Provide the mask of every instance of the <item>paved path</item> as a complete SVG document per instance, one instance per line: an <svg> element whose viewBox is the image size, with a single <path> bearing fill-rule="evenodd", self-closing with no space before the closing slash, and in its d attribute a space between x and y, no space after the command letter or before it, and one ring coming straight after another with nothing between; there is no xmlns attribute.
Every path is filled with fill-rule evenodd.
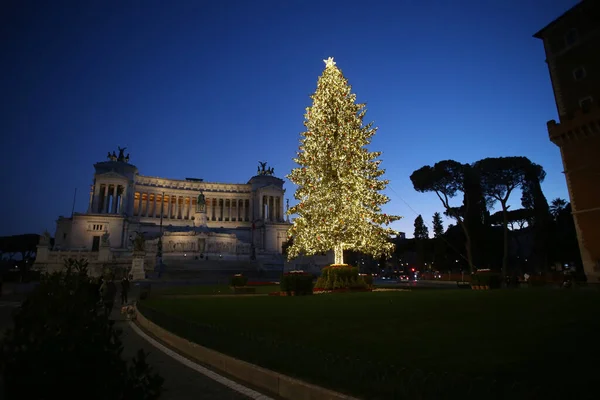
<svg viewBox="0 0 600 400"><path fill-rule="evenodd" d="M198 400L205 399L228 400L246 400L251 398L212 379L183 364L179 361L162 352L136 333L120 314L120 307L115 306L112 316L116 321L116 326L124 331L121 337L124 346L123 357L129 361L137 352L141 348L150 354L147 361L165 380L163 386L163 393L160 400ZM0 337L4 330L12 326L12 313L22 300L16 296L3 296L0 300ZM0 378L0 400L3 396L2 383ZM261 398L253 396L257 399Z"/></svg>
<svg viewBox="0 0 600 400"><path fill-rule="evenodd" d="M115 307L112 316L116 321L116 326L123 330L121 338L124 346L123 357L130 360L141 347L149 354L147 361L165 380L163 386L164 390L160 400L215 399L219 400L264 399L269 397L255 396L249 397L212 379L205 375L185 365L181 362L160 350L137 333L132 328L129 322L124 319L119 313L120 307ZM188 361L187 364L195 364Z"/></svg>

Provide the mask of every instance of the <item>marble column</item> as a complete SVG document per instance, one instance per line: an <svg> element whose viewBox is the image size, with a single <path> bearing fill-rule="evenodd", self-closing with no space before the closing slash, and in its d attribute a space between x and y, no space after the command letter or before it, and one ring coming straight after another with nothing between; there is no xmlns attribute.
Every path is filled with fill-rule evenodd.
<svg viewBox="0 0 600 400"><path fill-rule="evenodd" d="M103 213L108 213L108 186L106 183L104 190L103 209Z"/></svg>
<svg viewBox="0 0 600 400"><path fill-rule="evenodd" d="M94 186L95 185L91 185L90 188L90 196L89 200L88 211L86 212L90 213L92 212L93 206L94 187Z"/></svg>
<svg viewBox="0 0 600 400"><path fill-rule="evenodd" d="M92 202L93 202L92 207L92 212L95 213L100 213L100 194L101 188L99 184L94 183L93 188L94 186L94 194Z"/></svg>
<svg viewBox="0 0 600 400"><path fill-rule="evenodd" d="M111 201L112 205L111 209L112 207L111 213L114 214L116 213L117 209L117 189L118 185L116 184L114 185L113 186L113 193Z"/></svg>
<svg viewBox="0 0 600 400"><path fill-rule="evenodd" d="M108 204L107 213L111 213L110 214L114 213L114 190L115 186L113 185L111 186L109 186L108 193L108 200L109 198Z"/></svg>
<svg viewBox="0 0 600 400"><path fill-rule="evenodd" d="M149 213L150 205L150 194L148 191L146 194L145 208L144 213L144 217L148 217Z"/></svg>
<svg viewBox="0 0 600 400"><path fill-rule="evenodd" d="M181 210L180 203L181 198L180 196L176 196L175 220L180 218L180 214Z"/></svg>
<svg viewBox="0 0 600 400"><path fill-rule="evenodd" d="M170 218L173 219L177 218L176 217L177 197L176 195L172 195L171 200L171 214Z"/></svg>
<svg viewBox="0 0 600 400"><path fill-rule="evenodd" d="M118 210L119 214L123 214L124 212L124 208L123 208L126 203L125 201L126 195L126 188L125 186L121 186L121 193L119 199L119 208Z"/></svg>
<svg viewBox="0 0 600 400"><path fill-rule="evenodd" d="M171 201L172 199L170 195L167 195L164 197L169 199L166 201L165 210L164 209L165 215L162 217L165 218L170 219Z"/></svg>
<svg viewBox="0 0 600 400"><path fill-rule="evenodd" d="M157 195L158 194L154 193L153 198L153 204L152 217L155 218L156 218L157 214Z"/></svg>

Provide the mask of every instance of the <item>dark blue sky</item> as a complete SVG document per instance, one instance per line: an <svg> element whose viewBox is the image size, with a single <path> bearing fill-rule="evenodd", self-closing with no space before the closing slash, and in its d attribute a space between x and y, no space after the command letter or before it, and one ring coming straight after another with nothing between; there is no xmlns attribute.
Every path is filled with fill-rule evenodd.
<svg viewBox="0 0 600 400"><path fill-rule="evenodd" d="M141 174L174 178L197 177L210 181L244 183L256 172L257 160L267 160L280 178L290 172L302 129L303 115L324 66L322 59L333 56L361 102L367 102L367 119L380 128L372 143L372 150L383 150L382 165L391 184L386 192L392 199L383 210L406 217L392 226L412 236L415 211L427 221L443 207L435 195L415 193L409 178L413 170L447 158L469 163L490 156L526 156L546 169L547 177L543 187L547 198L568 198L559 151L548 139L545 121L557 118L542 43L531 35L574 5L576 0L475 0L321 1L311 0L227 1L38 1L10 0L0 7L2 108L0 117L2 193L0 209L5 210L0 235L48 231L54 232L57 215L70 215L74 189L78 189L75 211L86 211L94 163L105 159L106 153L124 145ZM287 197L293 200L294 187L287 182ZM513 195L516 208L521 193Z"/></svg>

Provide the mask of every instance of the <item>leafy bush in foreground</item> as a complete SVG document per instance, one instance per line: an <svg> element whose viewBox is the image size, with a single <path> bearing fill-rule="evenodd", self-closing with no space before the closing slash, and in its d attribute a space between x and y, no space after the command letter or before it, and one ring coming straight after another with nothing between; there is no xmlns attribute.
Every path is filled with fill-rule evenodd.
<svg viewBox="0 0 600 400"><path fill-rule="evenodd" d="M14 328L7 331L0 345L0 370L4 378L5 394L7 398L45 399L50 398L63 398L148 400L158 398L162 390L163 379L152 371L146 360L146 355L141 349L131 365L121 358L123 348L120 338L121 333L101 310L97 286L87 275L86 262L77 262L76 268L68 264L66 270L43 276L41 282L14 314Z"/></svg>

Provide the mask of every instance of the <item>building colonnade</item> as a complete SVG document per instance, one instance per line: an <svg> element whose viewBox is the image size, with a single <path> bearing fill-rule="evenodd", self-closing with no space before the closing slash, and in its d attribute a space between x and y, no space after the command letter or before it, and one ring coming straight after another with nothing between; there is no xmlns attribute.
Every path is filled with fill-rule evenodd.
<svg viewBox="0 0 600 400"><path fill-rule="evenodd" d="M270 196L264 195L262 197L261 218L266 221L273 222L283 222L283 200L282 196Z"/></svg>
<svg viewBox="0 0 600 400"><path fill-rule="evenodd" d="M188 195L166 194L161 194L149 192L135 192L133 204L133 216L155 218L160 218L162 213L162 219L186 220L190 220L195 212L197 204L197 197ZM250 200L237 198L215 198L205 197L207 219L211 221L229 221L233 222L250 221L251 215Z"/></svg>
<svg viewBox="0 0 600 400"><path fill-rule="evenodd" d="M91 185L88 212L94 213L117 214L122 213L127 195L127 187L116 183L105 183L107 184Z"/></svg>
<svg viewBox="0 0 600 400"><path fill-rule="evenodd" d="M91 186L88 212L93 213L121 214L128 213L136 217L159 218L174 220L191 220L195 212L197 203L197 196L135 191L132 197L133 203L130 208L127 203L127 187L119 184L106 183ZM251 222L252 218L252 200L248 198L239 198L205 197L207 220L212 221ZM283 222L283 196L263 195L260 199L260 218L265 221L274 222Z"/></svg>

